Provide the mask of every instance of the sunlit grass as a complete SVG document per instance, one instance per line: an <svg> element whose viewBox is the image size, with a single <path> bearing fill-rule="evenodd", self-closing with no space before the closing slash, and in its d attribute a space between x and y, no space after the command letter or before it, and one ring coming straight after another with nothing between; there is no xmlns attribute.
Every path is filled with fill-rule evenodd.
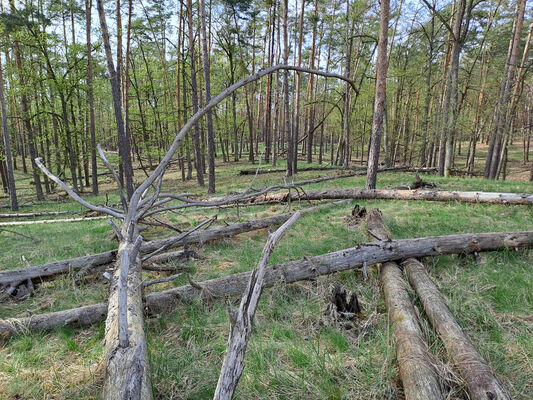
<svg viewBox="0 0 533 400"><path fill-rule="evenodd" d="M281 283L263 292L245 362L246 366L236 393L238 399L371 399L396 398L402 394L384 302L376 270L369 269L369 279L365 282L360 271L349 271L287 286ZM484 356L502 378L513 398L528 400L533 378L533 344L532 251L504 251L483 255L479 265L470 257L450 256L426 259L433 277L458 321ZM0 399L25 398L98 399L102 381L104 322L89 328L63 328L48 332L29 333L3 342L0 347ZM176 310L146 320L154 394L161 399L204 399L212 397L226 344L229 327L226 305L220 301L196 302L180 305ZM533 229L532 207L495 205L406 201L361 200L356 202L369 209L379 207L395 239L455 233L527 230ZM23 254L32 265L113 249L116 245L106 220L83 222L11 227L34 240L0 230L0 270L24 267ZM368 240L363 230L346 219L356 200L302 217L283 239L272 254L271 265L349 247ZM267 236L267 229L192 247L206 259L187 262L196 281L253 269L258 261ZM108 288L104 280L90 280L76 287L71 275L40 285L34 296L24 302L0 304L0 319L63 309L105 300ZM290 211L284 204L215 210L189 209L182 214L165 214L161 218L185 229L218 212L218 225L263 217ZM324 314L333 288L337 283L359 295L364 314L350 331L338 327ZM422 175L442 189L533 192L533 185L527 182L487 181L482 179L440 178L433 175ZM445 348L426 320L421 320L432 351L446 375L451 398L465 398L464 387L446 358ZM245 161L234 165L219 165L217 173L217 195L239 191L249 186L252 177L238 175L239 169L254 168ZM181 182L180 172L173 168L164 184L164 191L193 192L206 197L206 188L198 188L196 181ZM78 209L79 205L67 200L57 204L52 197L47 202L23 208L21 212ZM415 176L409 173L388 173L379 175L378 186L383 188L412 182ZM365 177L357 177L311 185L308 189L364 187ZM109 179L98 198L85 194L89 200L100 204L117 202L118 198ZM255 187L283 183L282 173L257 176ZM146 290L159 290L188 283L186 276ZM149 228L144 234L146 238L174 234L166 230ZM299 173L295 181L326 175L324 171ZM309 207L308 202L294 203L291 209ZM30 200L31 190L28 180L25 197Z"/></svg>

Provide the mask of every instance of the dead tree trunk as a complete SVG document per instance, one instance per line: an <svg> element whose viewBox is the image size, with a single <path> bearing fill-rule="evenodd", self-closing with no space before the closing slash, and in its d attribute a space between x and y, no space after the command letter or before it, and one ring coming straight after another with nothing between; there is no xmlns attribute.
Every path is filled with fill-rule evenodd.
<svg viewBox="0 0 533 400"><path fill-rule="evenodd" d="M276 265L267 270L264 280L265 287L281 283L291 283L347 270L362 266L415 257L422 257L449 254L468 254L476 252L493 251L504 249L533 248L533 231L517 232L466 234L459 234L368 243L334 252ZM244 293L251 272L243 272L201 282L194 287L189 285L149 294L145 298L145 309L150 315L175 308L180 301L190 301L206 294L214 298L231 296ZM39 330L68 325L88 325L102 320L106 311L106 303L100 303L84 307L37 315L26 318L0 320L0 335L20 334L29 330Z"/></svg>
<svg viewBox="0 0 533 400"><path fill-rule="evenodd" d="M382 265L381 274L381 280L389 315L389 320L393 328L393 339L396 345L397 360L406 400L417 400L444 399L441 392L437 373L434 366L435 362L430 354L418 321L417 315L407 289L407 284L397 263L393 262L388 262ZM367 215L367 230L370 236L380 241L386 242L391 240L390 232L384 225L379 209L374 209Z"/></svg>
<svg viewBox="0 0 533 400"><path fill-rule="evenodd" d="M423 264L416 260L408 259L403 264L410 283L416 291L422 303L429 320L442 339L449 356L457 366L466 382L471 399L476 400L510 400L509 396L487 363L477 351L455 319L444 302L440 293L429 277Z"/></svg>
<svg viewBox="0 0 533 400"><path fill-rule="evenodd" d="M440 191L432 190L406 190L384 189L339 189L335 190L309 191L302 193L268 193L254 198L254 203L258 204L306 200L347 199L377 199L410 200L440 201L444 202L453 201L472 203L508 204L523 205L533 205L533 194L482 192Z"/></svg>
<svg viewBox="0 0 533 400"><path fill-rule="evenodd" d="M122 242L119 248L117 264L112 279L107 311L105 339L105 348L106 356L104 382L102 392L102 399L152 399L147 348L143 319L141 264L138 253L142 237L134 243L130 241Z"/></svg>

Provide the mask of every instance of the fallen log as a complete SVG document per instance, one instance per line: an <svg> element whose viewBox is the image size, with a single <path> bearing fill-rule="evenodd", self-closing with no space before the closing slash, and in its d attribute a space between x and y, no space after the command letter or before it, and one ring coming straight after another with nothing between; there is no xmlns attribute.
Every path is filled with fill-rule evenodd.
<svg viewBox="0 0 533 400"><path fill-rule="evenodd" d="M105 349L106 357L104 378L102 392L102 399L144 399L148 400L153 398L150 377L150 372L144 323L142 296L141 260L138 253L142 238L137 232L132 236L138 238L135 242L128 240L122 241L119 247L116 265L112 276L108 303L105 333ZM123 234L127 233L123 229Z"/></svg>
<svg viewBox="0 0 533 400"><path fill-rule="evenodd" d="M0 222L0 226L18 226L24 225L45 224L54 223L77 222L81 222L93 220L98 220L108 218L105 216L97 216L95 217L88 217L70 218L41 220L29 221L20 221L4 222Z"/></svg>
<svg viewBox="0 0 533 400"><path fill-rule="evenodd" d="M264 287L271 286L277 283L291 283L359 267L365 264L369 265L407 258L433 256L448 254L465 254L499 250L505 248L514 250L533 247L533 231L517 232L485 233L474 234L470 233L409 239L394 240L387 242L372 242L334 252L276 265L269 268L264 279ZM224 297L244 293L251 272L244 272L202 282L193 286L187 285L145 295L145 313L154 314L175 308L179 301L189 301L201 296ZM0 335L18 334L30 330L49 329L55 326L72 325L86 325L102 320L101 310L106 307L106 302L80 308L37 315L26 318L0 320ZM53 325L49 323L48 319L55 321Z"/></svg>
<svg viewBox="0 0 533 400"><path fill-rule="evenodd" d="M79 211L73 210L67 210L63 211L48 211L44 212L24 213L9 213L5 214L5 213L0 214L0 219L17 218L28 218L32 217L51 216L61 215L68 214L83 214L89 212L86 210Z"/></svg>
<svg viewBox="0 0 533 400"><path fill-rule="evenodd" d="M441 338L449 356L457 367L466 382L471 400L511 400L503 386L487 363L475 348L453 316L444 302L440 293L428 275L423 264L414 259L408 259L403 264L410 283L418 295L430 322Z"/></svg>
<svg viewBox="0 0 533 400"><path fill-rule="evenodd" d="M403 274L396 262L387 262L382 265L380 275L388 311L390 323L393 329L393 339L396 346L397 361L405 395L406 400L440 400L444 398L441 392L438 376L434 366L435 364L424 339L412 301L407 290L407 284L403 278ZM391 234L384 224L380 210L374 209L367 214L367 230L370 237L386 242L391 240Z"/></svg>
<svg viewBox="0 0 533 400"><path fill-rule="evenodd" d="M45 281L52 280L63 274L81 269L88 266L94 267L111 263L115 260L117 250L113 250L93 255L85 256L54 262L32 267L5 271L0 272L0 288L31 279L36 284ZM181 239L177 236L157 239L142 243L141 248L141 253L150 253L164 246L168 246L169 249L188 244L196 243L201 244L220 239L234 236L238 234L266 228L283 223L291 217L291 213L283 214L205 230L192 232L188 237ZM335 202L301 210L302 214L344 203L345 202Z"/></svg>
<svg viewBox="0 0 533 400"><path fill-rule="evenodd" d="M330 171L355 169L356 170L366 170L366 167L345 168L339 167L305 167L303 168L298 168L298 172L319 171L325 171L332 170ZM240 170L239 175L256 175L275 173L285 173L287 169L265 169L261 170L253 169L246 170Z"/></svg>
<svg viewBox="0 0 533 400"><path fill-rule="evenodd" d="M382 168L380 172L393 172L397 171L404 172L434 172L438 169L429 167L424 167L399 166L395 167ZM339 167L326 166L322 167L310 167L298 168L298 172L316 171L341 170L352 170L363 171L366 175L366 167L362 166L348 167L350 168ZM248 175L277 173L281 173L286 172L286 169L269 169L261 170L257 171L256 169L250 169L246 170L240 170L238 175Z"/></svg>
<svg viewBox="0 0 533 400"><path fill-rule="evenodd" d="M354 199L381 199L404 200L415 200L438 201L444 202L453 201L472 203L507 204L522 205L533 205L533 194L519 193L474 192L448 191L426 190L405 190L383 189L359 189L345 189L314 191L308 191L304 193L296 193L292 192L268 194L262 195L252 201L257 204L277 203L300 200Z"/></svg>

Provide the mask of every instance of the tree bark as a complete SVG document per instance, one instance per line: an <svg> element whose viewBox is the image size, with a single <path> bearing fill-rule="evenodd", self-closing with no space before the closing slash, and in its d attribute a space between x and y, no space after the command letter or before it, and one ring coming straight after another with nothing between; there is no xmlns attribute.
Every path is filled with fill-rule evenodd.
<svg viewBox="0 0 533 400"><path fill-rule="evenodd" d="M393 328L393 339L396 345L397 360L406 400L443 400L444 398L441 392L437 372L434 367L435 363L429 351L419 324L415 308L407 290L407 284L397 263L393 262L387 262L382 265L380 275L389 314L389 321ZM391 236L382 219L381 212L377 209L372 209L367 216L367 230L371 238L386 242L391 240Z"/></svg>
<svg viewBox="0 0 533 400"><path fill-rule="evenodd" d="M471 400L511 400L503 386L487 363L477 351L455 319L444 302L440 293L429 277L423 264L413 258L403 263L407 275L410 283L416 291L422 303L429 320L443 341L449 356L457 366L466 382Z"/></svg>
<svg viewBox="0 0 533 400"><path fill-rule="evenodd" d="M474 252L495 251L503 249L513 250L533 247L533 231L518 232L460 234L408 239L394 240L387 242L372 242L334 252L276 265L268 269L264 281L264 287L272 286L281 282L292 283L359 267L365 264L374 264L415 257L422 257L449 254L469 254ZM203 296L224 297L243 293L249 280L251 272L243 272L198 283L201 289L188 285L146 295L145 308L149 315L175 308L180 301L190 301ZM106 309L105 302L80 308L37 315L26 318L0 320L0 335L7 336L33 330L50 329L54 327L68 325L89 325L102 320Z"/></svg>
<svg viewBox="0 0 533 400"><path fill-rule="evenodd" d="M382 0L380 7L381 12L380 21L380 27L378 47L378 52L376 64L376 91L374 105L374 112L372 128L372 133L368 159L368 172L366 182L366 189L375 189L376 185L377 172L379 161L379 154L380 150L381 136L383 129L383 120L385 112L386 94L386 82L388 66L387 48L389 13L389 0Z"/></svg>

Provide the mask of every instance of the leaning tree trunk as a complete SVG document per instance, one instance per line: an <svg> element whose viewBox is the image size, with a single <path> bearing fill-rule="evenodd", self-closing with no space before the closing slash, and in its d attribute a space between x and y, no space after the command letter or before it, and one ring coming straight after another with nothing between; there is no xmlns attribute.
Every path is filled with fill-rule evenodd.
<svg viewBox="0 0 533 400"><path fill-rule="evenodd" d="M419 324L415 308L407 290L407 284L403 277L403 273L396 262L386 262L382 267L380 275L389 314L389 320L393 328L393 339L396 345L397 360L406 400L444 400L440 388L438 375L434 367L435 363L429 351ZM381 241L391 241L391 235L383 222L380 210L372 209L367 217L367 229L370 236Z"/></svg>

